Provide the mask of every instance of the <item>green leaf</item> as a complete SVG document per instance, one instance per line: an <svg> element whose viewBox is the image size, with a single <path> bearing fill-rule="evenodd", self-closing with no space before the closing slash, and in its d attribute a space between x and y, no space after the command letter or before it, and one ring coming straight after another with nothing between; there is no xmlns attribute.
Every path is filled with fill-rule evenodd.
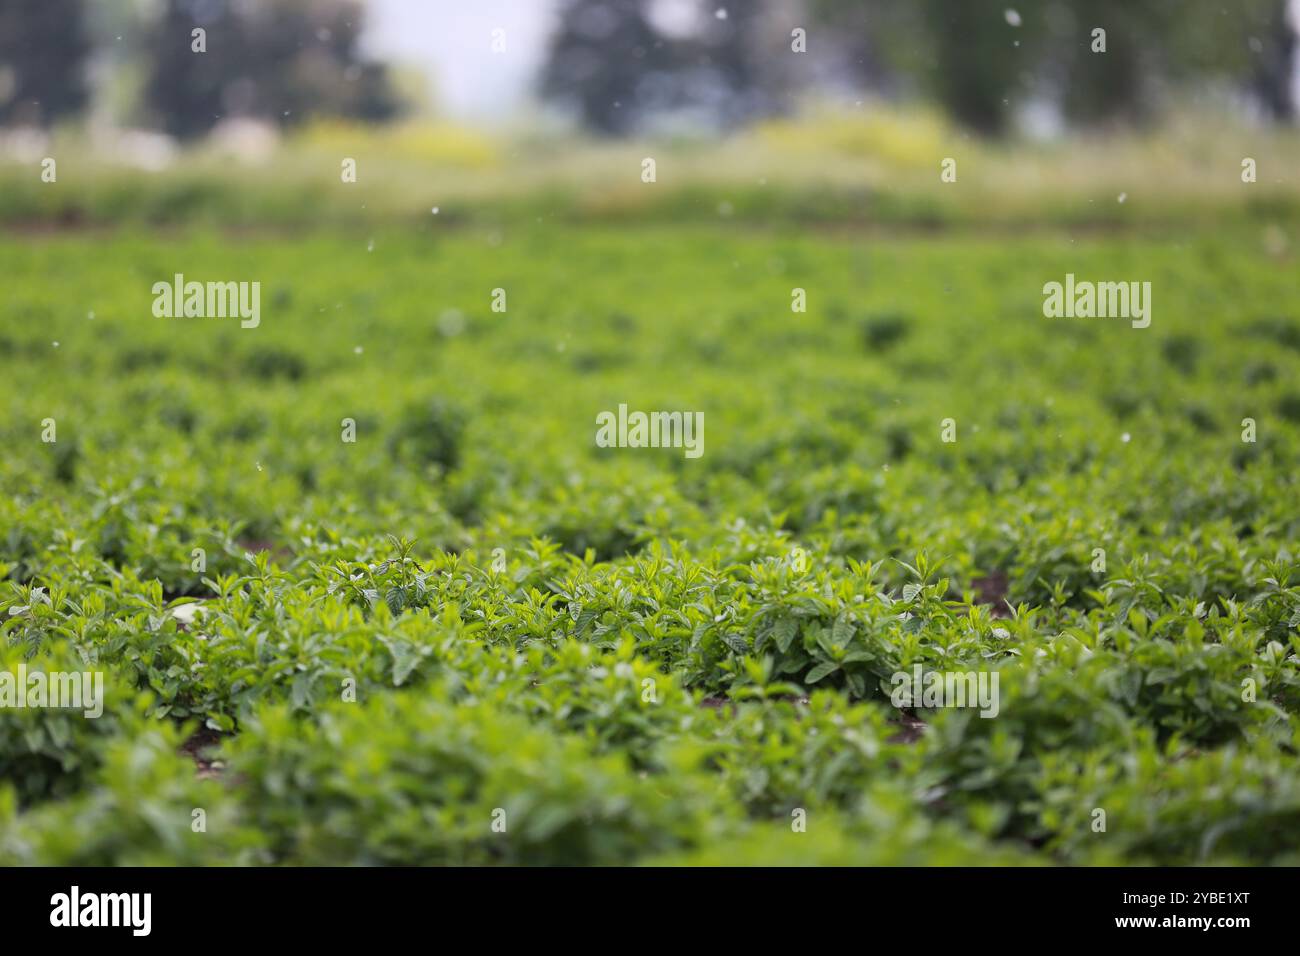
<svg viewBox="0 0 1300 956"><path fill-rule="evenodd" d="M798 631L797 621L791 616L785 616L778 620L772 631L772 635L778 649L783 653L788 651Z"/></svg>
<svg viewBox="0 0 1300 956"><path fill-rule="evenodd" d="M723 631L720 636L722 640L730 649L739 654L747 654L750 650L749 644L742 635Z"/></svg>
<svg viewBox="0 0 1300 956"><path fill-rule="evenodd" d="M816 683L835 671L839 670L840 665L832 661L823 661L811 669L805 678L805 682L810 684Z"/></svg>
<svg viewBox="0 0 1300 956"><path fill-rule="evenodd" d="M851 618L843 614L835 620L831 635L831 641L835 647L840 648L846 646L853 636L855 625Z"/></svg>

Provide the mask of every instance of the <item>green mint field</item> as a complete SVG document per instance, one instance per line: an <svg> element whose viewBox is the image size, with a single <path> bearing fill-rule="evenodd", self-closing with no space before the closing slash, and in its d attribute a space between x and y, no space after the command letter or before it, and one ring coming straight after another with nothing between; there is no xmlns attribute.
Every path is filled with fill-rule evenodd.
<svg viewBox="0 0 1300 956"><path fill-rule="evenodd" d="M20 695L19 672L102 672L102 714L10 704L0 714L0 865L218 864L1300 864L1300 278L1293 250L1251 219L1153 232L1127 229L742 227L737 223L467 221L429 220L359 229L17 228L1 236L0 692ZM1121 318L1045 317L1043 286L1070 276L1089 281L1150 281L1149 327ZM179 274L189 281L260 281L260 318L157 316L153 286ZM597 417L620 408L702 414L698 458L673 448L598 446ZM897 699L896 674L996 674L997 713Z"/></svg>

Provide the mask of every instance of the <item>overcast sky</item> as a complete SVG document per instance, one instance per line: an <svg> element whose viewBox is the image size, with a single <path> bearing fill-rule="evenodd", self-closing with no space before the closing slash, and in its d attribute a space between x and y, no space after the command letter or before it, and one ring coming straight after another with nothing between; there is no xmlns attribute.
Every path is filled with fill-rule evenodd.
<svg viewBox="0 0 1300 956"><path fill-rule="evenodd" d="M428 74L438 110L448 116L490 124L503 120L526 104L532 82L544 56L557 0L369 0L365 49L380 58L418 66ZM492 30L505 29L505 53L492 52Z"/></svg>

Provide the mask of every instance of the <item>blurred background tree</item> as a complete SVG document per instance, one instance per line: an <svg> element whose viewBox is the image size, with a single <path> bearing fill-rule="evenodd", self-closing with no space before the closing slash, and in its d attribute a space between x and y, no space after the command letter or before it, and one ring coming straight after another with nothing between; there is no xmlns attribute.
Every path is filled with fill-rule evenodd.
<svg viewBox="0 0 1300 956"><path fill-rule="evenodd" d="M979 134L997 138L1028 127L1027 118L1048 118L1052 128L1143 124L1158 120L1174 105L1212 101L1282 123L1296 120L1300 0L1043 0L1018 8L1003 0L538 0L554 11L550 38L537 27L531 39L541 58L536 87L546 101L565 109L597 135L620 136L678 128L725 131L760 118L790 112L803 100L821 97L860 99L864 93L896 102L934 102L954 121ZM201 136L225 118L252 118L284 127L326 115L380 122L398 115L402 105L387 67L367 57L360 45L367 5L363 0L46 0L0 0L0 124L45 126L83 111L93 93L96 121L143 122L185 140ZM806 29L807 53L791 51L791 30ZM206 30L206 53L192 51L192 30ZM450 18L419 7L426 28ZM1093 51L1095 28L1105 29L1105 52Z"/></svg>
<svg viewBox="0 0 1300 956"><path fill-rule="evenodd" d="M145 105L164 130L184 140L204 133L226 117L252 118L287 126L321 115L376 121L392 118L400 109L383 65L364 60L358 50L364 7L356 0L282 0L272 3L249 3L238 0L169 0L153 31L151 68L144 90ZM192 31L197 27L206 30L206 53L192 51Z"/></svg>
<svg viewBox="0 0 1300 956"><path fill-rule="evenodd" d="M46 126L58 119L79 113L87 103L86 65L91 46L86 30L83 0L0 0L0 124Z"/></svg>
<svg viewBox="0 0 1300 956"><path fill-rule="evenodd" d="M1143 122L1155 118L1171 96L1181 91L1195 95L1215 85L1244 94L1252 90L1269 57L1265 55L1281 38L1277 21L1288 0L1241 0L1228 6L1214 0L1185 0L1179 4L1135 3L1130 0L1063 0L1053 11L1042 67L1044 72L1053 71L1066 118L1079 124L1116 120ZM1106 53L1093 53L1091 33L1097 26L1105 29Z"/></svg>
<svg viewBox="0 0 1300 956"><path fill-rule="evenodd" d="M1300 0L1284 0L1273 5L1272 12L1262 38L1255 84L1256 93L1273 118L1278 121L1294 121L1300 117Z"/></svg>
<svg viewBox="0 0 1300 956"><path fill-rule="evenodd" d="M756 118L787 110L792 102L789 26L783 27L775 13L779 5L759 0L729 7L683 0L665 3L654 0L563 0L539 87L544 97L575 112L586 128L605 135L627 135L670 113L704 125L731 128Z"/></svg>
<svg viewBox="0 0 1300 956"><path fill-rule="evenodd" d="M686 60L684 52L668 42L651 26L647 13L650 0L568 0L563 7L539 85L544 96L575 110L585 126L599 133L613 135L630 134L642 112L667 103L666 92L659 89L660 78L682 68Z"/></svg>
<svg viewBox="0 0 1300 956"><path fill-rule="evenodd" d="M690 107L707 112L723 127L787 109L817 72L792 70L787 31L804 25L819 64L837 63L841 83L891 98L932 98L956 121L978 133L996 137L1012 130L1017 116L1030 106L1054 109L1063 122L1084 125L1145 122L1157 117L1172 97L1217 90L1254 99L1269 117L1283 121L1296 115L1293 85L1300 0L1242 0L1226 6L1217 0L1054 0L1017 9L1003 0L815 0L781 3L755 1L726 8L715 0L671 0L679 21L694 25L680 36L657 25L664 0L565 0L541 84L543 96L576 107L586 126L600 133L627 135L658 111ZM1105 29L1104 51L1093 51L1095 28Z"/></svg>

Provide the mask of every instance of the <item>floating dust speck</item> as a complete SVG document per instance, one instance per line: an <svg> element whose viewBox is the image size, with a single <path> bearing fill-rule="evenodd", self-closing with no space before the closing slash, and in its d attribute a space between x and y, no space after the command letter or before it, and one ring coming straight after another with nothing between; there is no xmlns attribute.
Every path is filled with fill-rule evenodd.
<svg viewBox="0 0 1300 956"><path fill-rule="evenodd" d="M1287 234L1278 225L1274 224L1264 229L1263 242L1265 252L1271 256L1278 257L1283 255L1287 252L1289 244Z"/></svg>
<svg viewBox="0 0 1300 956"><path fill-rule="evenodd" d="M198 617L206 611L200 603L190 603L170 609L170 615L178 622L178 629L184 631L195 624Z"/></svg>
<svg viewBox="0 0 1300 956"><path fill-rule="evenodd" d="M466 327L466 320L464 315L459 309L447 309L442 312L437 321L437 327L440 334L448 338L460 335Z"/></svg>

